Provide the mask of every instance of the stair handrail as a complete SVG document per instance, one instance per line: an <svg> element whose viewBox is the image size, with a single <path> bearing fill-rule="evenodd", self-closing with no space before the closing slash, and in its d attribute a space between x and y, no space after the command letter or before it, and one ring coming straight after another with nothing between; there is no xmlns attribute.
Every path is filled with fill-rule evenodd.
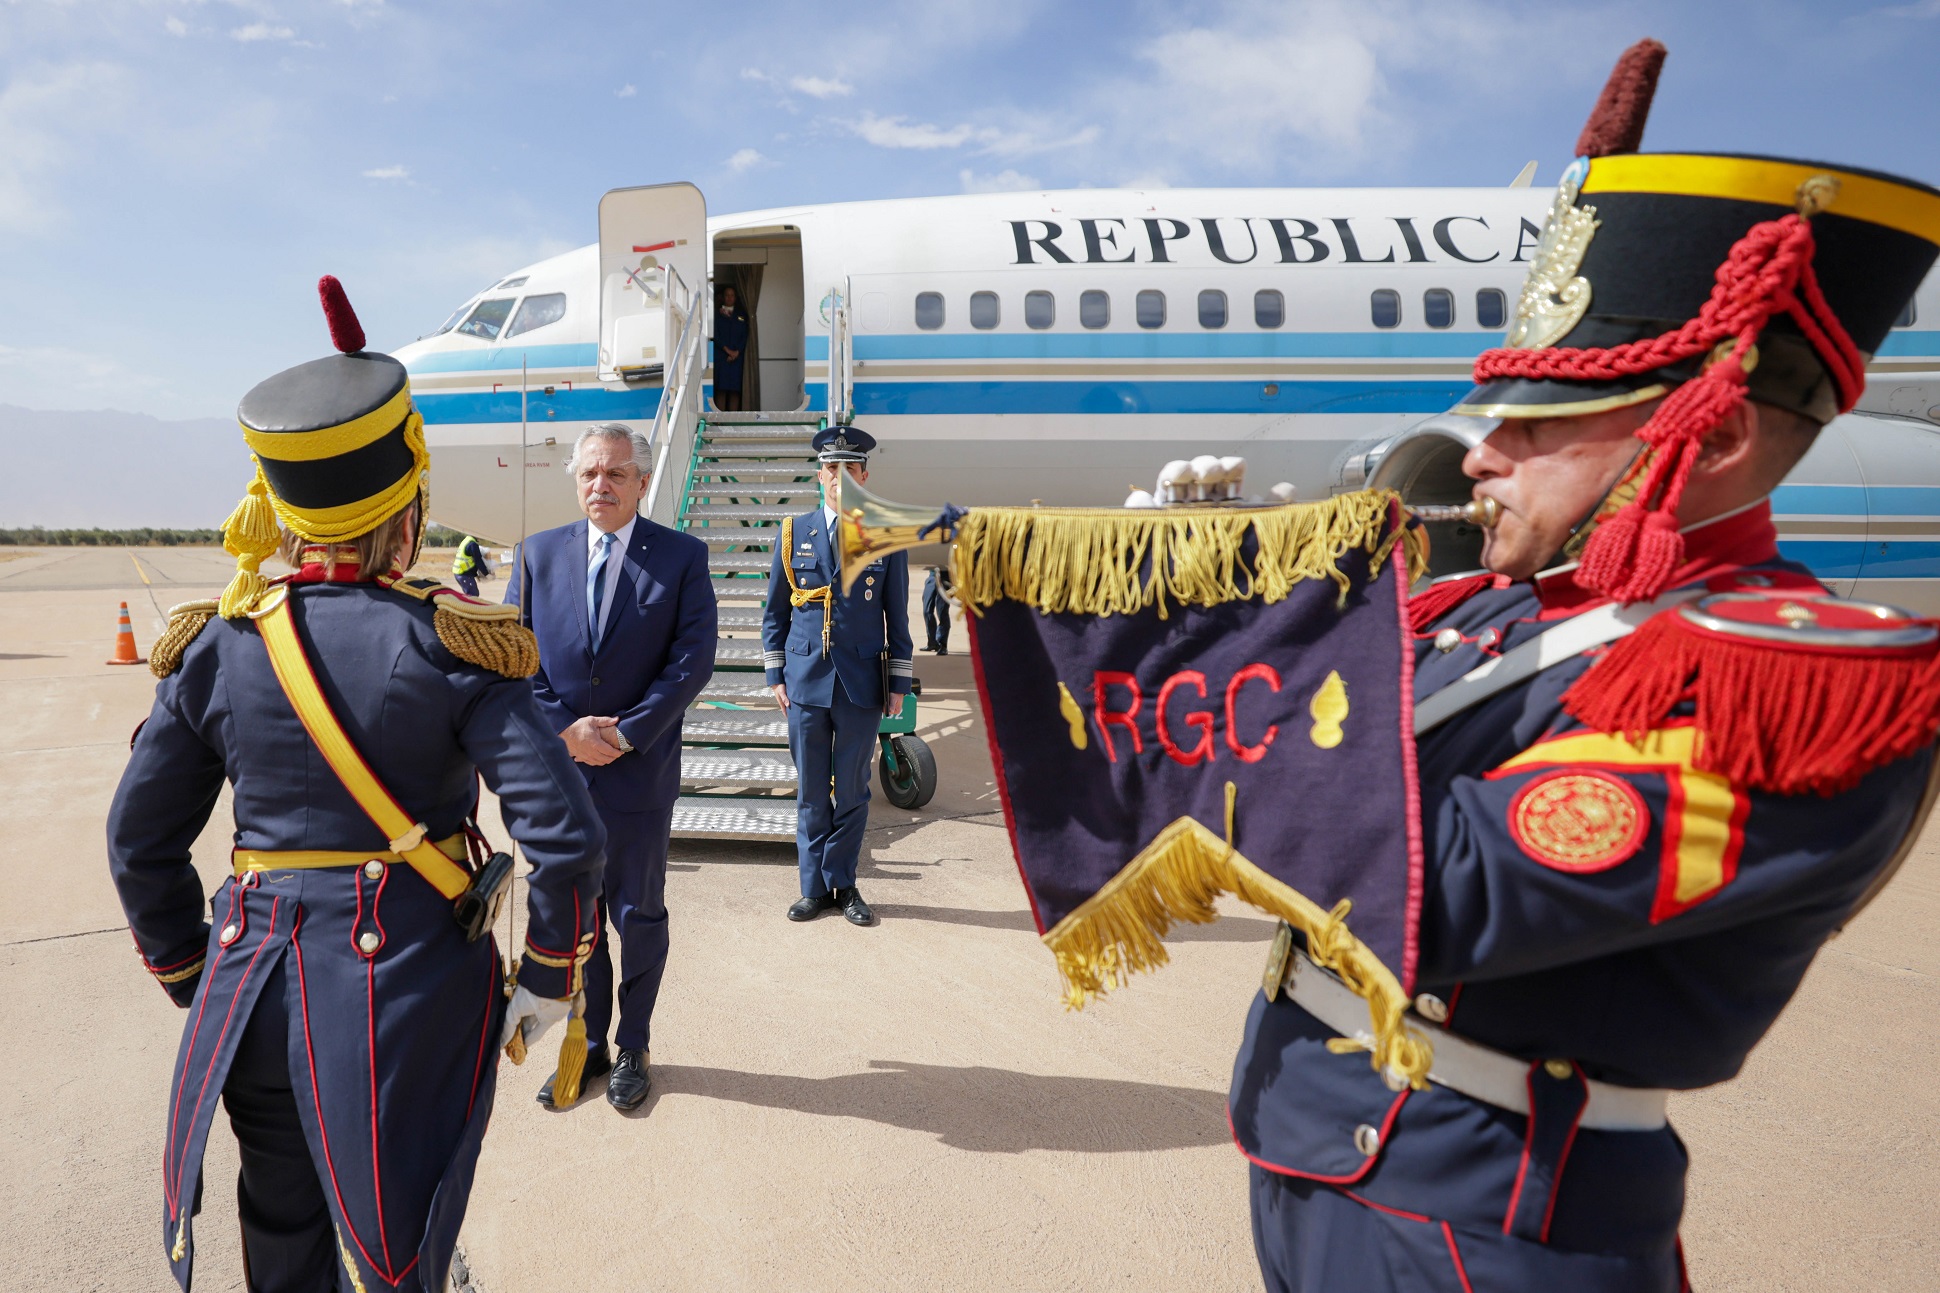
<svg viewBox="0 0 1940 1293"><path fill-rule="evenodd" d="M848 423L853 417L853 346L848 287L846 279L840 290L834 293L829 314L830 324L827 404L829 420L834 423Z"/></svg>
<svg viewBox="0 0 1940 1293"><path fill-rule="evenodd" d="M699 299L699 287L689 290L670 265L669 305L683 292L686 299L680 334L670 352L661 399L648 443L657 456L642 512L653 519L661 497L665 471L676 437L684 432L690 435L699 418L698 398L705 355L700 342L704 334L705 311ZM686 414L689 404L694 407L691 418Z"/></svg>

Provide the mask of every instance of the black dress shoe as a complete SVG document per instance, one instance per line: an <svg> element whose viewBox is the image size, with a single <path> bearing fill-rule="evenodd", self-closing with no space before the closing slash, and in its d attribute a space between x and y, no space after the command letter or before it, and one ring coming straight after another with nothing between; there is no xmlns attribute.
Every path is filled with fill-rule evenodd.
<svg viewBox="0 0 1940 1293"><path fill-rule="evenodd" d="M587 1059L581 1080L581 1094L585 1092L595 1079L610 1072L613 1067L611 1052L605 1042L589 1043ZM554 1086L558 1075L556 1069L540 1089L536 1097L537 1101L548 1108L558 1108L554 1101Z"/></svg>
<svg viewBox="0 0 1940 1293"><path fill-rule="evenodd" d="M852 886L842 891L841 904L845 918L851 923L860 926L868 926L874 924L874 914L860 894L858 887Z"/></svg>
<svg viewBox="0 0 1940 1293"><path fill-rule="evenodd" d="M840 904L832 893L820 896L799 898L788 910L787 915L790 920L800 922L813 920L826 911L834 908Z"/></svg>
<svg viewBox="0 0 1940 1293"><path fill-rule="evenodd" d="M630 1111L640 1106L648 1096L650 1088L650 1078L648 1070L649 1056L646 1050L619 1049L617 1062L613 1067L606 1094L607 1102L620 1111Z"/></svg>

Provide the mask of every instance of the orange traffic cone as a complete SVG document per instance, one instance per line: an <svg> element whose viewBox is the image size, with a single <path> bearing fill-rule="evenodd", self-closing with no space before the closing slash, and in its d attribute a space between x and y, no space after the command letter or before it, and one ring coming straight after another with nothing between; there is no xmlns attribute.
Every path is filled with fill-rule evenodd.
<svg viewBox="0 0 1940 1293"><path fill-rule="evenodd" d="M128 605L124 600L120 605L114 658L107 661L108 665L138 665L147 663L146 659L138 656Z"/></svg>

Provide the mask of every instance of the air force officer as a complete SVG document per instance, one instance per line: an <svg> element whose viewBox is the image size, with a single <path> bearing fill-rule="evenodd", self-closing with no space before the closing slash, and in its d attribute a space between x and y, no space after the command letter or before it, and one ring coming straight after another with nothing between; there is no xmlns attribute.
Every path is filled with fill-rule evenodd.
<svg viewBox="0 0 1940 1293"><path fill-rule="evenodd" d="M538 636L541 665L532 683L541 709L580 766L609 835L602 904L621 945L615 1056L606 1044L614 1003L614 975L604 921L586 976L587 1081L611 1069L607 1100L620 1110L633 1109L647 1098L650 1021L670 945L664 887L672 811L678 793L682 716L712 674L718 617L704 543L637 515L652 469L647 439L623 425L595 424L579 435L568 464L586 520L530 536L523 567L512 572L508 601L525 605L524 619ZM550 1079L539 1094L540 1103L553 1103Z"/></svg>

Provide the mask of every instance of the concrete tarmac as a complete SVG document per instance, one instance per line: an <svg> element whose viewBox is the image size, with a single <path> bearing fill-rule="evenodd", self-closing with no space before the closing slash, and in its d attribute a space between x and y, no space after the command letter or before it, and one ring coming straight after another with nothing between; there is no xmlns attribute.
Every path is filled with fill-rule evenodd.
<svg viewBox="0 0 1940 1293"><path fill-rule="evenodd" d="M470 1287L484 1293L545 1289L1244 1289L1257 1287L1247 1217L1245 1164L1229 1143L1222 1106L1232 1057L1272 925L1248 909L1174 937L1174 965L1075 1015L1062 1010L1052 960L1035 938L997 805L967 658L920 656L924 728L942 769L938 797L914 814L875 801L860 884L883 922L865 931L831 917L800 927L782 919L797 882L790 848L676 841L669 870L672 954L654 1026L652 1097L629 1117L590 1097L560 1114L532 1102L551 1052L499 1071L499 1101L461 1241ZM145 653L169 604L218 591L232 565L212 549L0 549L0 766L10 795L0 862L0 1031L8 1080L0 1097L0 1221L8 1289L171 1289L161 1249L159 1150L167 1083L183 1020L136 961L103 860L102 819L154 682L145 669L108 668L117 600L127 599ZM1884 897L1821 955L1793 1004L1735 1082L1674 1098L1672 1113L1694 1157L1684 1239L1698 1289L1940 1288L1940 1086L1930 1078L1940 1060L1940 834L1934 828ZM233 1205L234 1145L219 1118L211 1144L198 1246L198 1290L241 1288ZM195 851L211 892L224 872L230 825L226 793Z"/></svg>

